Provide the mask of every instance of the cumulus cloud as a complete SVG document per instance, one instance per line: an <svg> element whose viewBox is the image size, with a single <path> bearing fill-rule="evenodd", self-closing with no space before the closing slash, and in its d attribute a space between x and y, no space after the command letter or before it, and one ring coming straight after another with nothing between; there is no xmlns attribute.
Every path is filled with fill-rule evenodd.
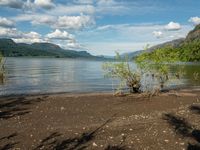
<svg viewBox="0 0 200 150"><path fill-rule="evenodd" d="M92 19L90 16L86 16L82 15L80 16L62 16L58 17L58 19L56 23L54 24L53 25L54 28L67 29L76 29L76 30L87 27L87 26L95 24L94 23L93 17Z"/></svg>
<svg viewBox="0 0 200 150"><path fill-rule="evenodd" d="M0 37L5 38L17 38L22 36L22 34L15 28L6 28L0 27Z"/></svg>
<svg viewBox="0 0 200 150"><path fill-rule="evenodd" d="M196 17L198 16L194 17L191 17L188 21L194 24L195 25L196 25L200 24L200 17Z"/></svg>
<svg viewBox="0 0 200 150"><path fill-rule="evenodd" d="M26 14L24 15L20 15L13 18L16 21L29 21L34 25L40 25L42 24L50 26L51 28L58 29L68 29L77 30L89 27L90 26L95 24L93 17L87 15L73 16L57 16L59 17L54 16L38 14Z"/></svg>
<svg viewBox="0 0 200 150"><path fill-rule="evenodd" d="M55 6L53 2L51 1L53 0L35 0L34 3L36 5L45 9L50 9L54 7Z"/></svg>
<svg viewBox="0 0 200 150"><path fill-rule="evenodd" d="M39 25L41 24L45 24L50 25L55 23L57 18L53 16L42 14L23 14L15 17L13 17L13 20L21 22L24 21L29 21L33 24Z"/></svg>
<svg viewBox="0 0 200 150"><path fill-rule="evenodd" d="M170 31L179 30L181 29L181 25L179 23L173 22L171 22L165 26L165 29Z"/></svg>
<svg viewBox="0 0 200 150"><path fill-rule="evenodd" d="M18 43L29 43L40 42L44 42L44 41L39 33L31 31L31 32L26 33L22 33L20 37L13 38L14 41Z"/></svg>
<svg viewBox="0 0 200 150"><path fill-rule="evenodd" d="M69 32L63 31L63 32L58 29L55 30L55 31L46 35L47 38L51 39L66 40L73 40L74 38L74 36L73 35L68 33Z"/></svg>
<svg viewBox="0 0 200 150"><path fill-rule="evenodd" d="M160 31L154 31L152 32L155 37L157 38L161 38L163 35L164 34Z"/></svg>
<svg viewBox="0 0 200 150"><path fill-rule="evenodd" d="M6 28L0 27L0 37L3 38L10 38L14 40L14 41L20 43L18 42L22 43L20 42L26 43L41 42L45 41L44 40L40 34L36 32L33 32L33 31L25 33L16 29L17 28Z"/></svg>
<svg viewBox="0 0 200 150"><path fill-rule="evenodd" d="M13 21L3 17L0 17L0 26L3 27L14 27L14 23L15 24Z"/></svg>
<svg viewBox="0 0 200 150"><path fill-rule="evenodd" d="M12 8L21 9L23 6L23 1L21 0L0 0L0 5Z"/></svg>

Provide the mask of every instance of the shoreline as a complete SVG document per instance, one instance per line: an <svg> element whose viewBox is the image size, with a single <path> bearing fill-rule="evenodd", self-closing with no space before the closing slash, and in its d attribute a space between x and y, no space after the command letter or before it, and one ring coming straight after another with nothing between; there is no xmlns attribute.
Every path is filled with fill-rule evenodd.
<svg viewBox="0 0 200 150"><path fill-rule="evenodd" d="M0 95L0 99L3 98L21 97L26 97L43 96L52 96L56 95L75 96L82 96L86 95L84 96L95 95L113 95L113 96L116 94L112 92L114 91L98 91L96 92L52 92L40 93L24 94L12 94ZM161 94L164 93L172 91L192 90L193 91L200 91L200 86L184 86L180 87L168 89L165 89L161 91ZM128 93L126 92L123 94L128 95L138 95L143 93Z"/></svg>
<svg viewBox="0 0 200 150"><path fill-rule="evenodd" d="M88 150L106 150L120 148L124 150L145 149L159 149L159 148L176 150L189 148L189 144L196 145L200 144L193 135L178 133L183 130L190 132L200 129L198 109L200 112L200 89L181 89L183 90L166 92L150 98L141 94L136 94L124 96L115 96L111 93L70 94L66 93L61 94L6 97L0 98L0 149L6 148L11 149L32 150L47 149L51 150L56 149L73 149L77 150L82 148Z"/></svg>

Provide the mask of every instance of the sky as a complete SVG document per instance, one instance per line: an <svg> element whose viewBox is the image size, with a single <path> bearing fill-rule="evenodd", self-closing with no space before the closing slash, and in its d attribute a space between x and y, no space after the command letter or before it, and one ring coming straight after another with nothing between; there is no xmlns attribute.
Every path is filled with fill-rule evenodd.
<svg viewBox="0 0 200 150"><path fill-rule="evenodd" d="M85 50L94 55L115 55L115 52L123 53L132 52L143 49L147 44L151 46L176 39L185 37L189 31L193 29L195 25L200 24L200 0L0 0L0 38L10 38L19 43L50 42L58 45L65 49L72 49L80 51Z"/></svg>

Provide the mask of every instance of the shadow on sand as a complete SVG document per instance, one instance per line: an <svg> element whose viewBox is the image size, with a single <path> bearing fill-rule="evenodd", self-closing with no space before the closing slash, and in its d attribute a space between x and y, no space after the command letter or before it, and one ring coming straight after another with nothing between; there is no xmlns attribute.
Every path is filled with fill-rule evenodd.
<svg viewBox="0 0 200 150"><path fill-rule="evenodd" d="M192 144L188 142L187 150L200 150L200 130L196 129L188 122L187 121L185 118L177 116L173 114L167 113L169 114L164 114L163 119L167 121L173 128L176 134L178 134L184 137L190 137L194 139L195 139L196 143L197 144ZM192 107L193 106L189 107L192 108Z"/></svg>
<svg viewBox="0 0 200 150"><path fill-rule="evenodd" d="M8 119L13 117L20 116L27 114L31 112L31 106L35 104L36 103L43 101L44 101L45 98L28 99L27 99L24 97L21 97L17 98L8 98L0 99L0 119Z"/></svg>
<svg viewBox="0 0 200 150"><path fill-rule="evenodd" d="M65 135L58 132L55 132L49 135L48 137L44 138L34 150L46 149L51 150L82 150L87 148L91 145L91 141L93 141L97 135L99 131L101 131L102 130L104 126L113 121L113 117L116 115L114 115L104 123L95 129L89 132L82 133L80 136L78 136L71 138L65 138ZM121 145L119 146L108 146L106 150L124 150L122 146Z"/></svg>
<svg viewBox="0 0 200 150"><path fill-rule="evenodd" d="M13 138L17 136L19 134L15 133L12 133L14 134L11 134L7 136L0 138L0 143L0 150L9 150L14 149L14 146L20 142L13 142L12 139ZM1 144L1 143L5 143L3 144Z"/></svg>

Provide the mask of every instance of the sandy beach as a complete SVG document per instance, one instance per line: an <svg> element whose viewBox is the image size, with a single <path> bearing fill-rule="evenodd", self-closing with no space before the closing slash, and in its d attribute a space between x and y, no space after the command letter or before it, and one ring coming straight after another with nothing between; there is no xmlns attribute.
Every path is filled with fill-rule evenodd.
<svg viewBox="0 0 200 150"><path fill-rule="evenodd" d="M96 93L92 94L64 94L46 95L24 96L4 97L0 98L0 150L12 149L23 150L55 149L60 150L80 150L85 149L90 150L94 149L101 150L143 150L154 149L179 150L197 148L200 143L200 123L200 90L181 90L177 91L172 91L155 96L150 99L144 95L136 94L124 96L114 96L111 94Z"/></svg>

